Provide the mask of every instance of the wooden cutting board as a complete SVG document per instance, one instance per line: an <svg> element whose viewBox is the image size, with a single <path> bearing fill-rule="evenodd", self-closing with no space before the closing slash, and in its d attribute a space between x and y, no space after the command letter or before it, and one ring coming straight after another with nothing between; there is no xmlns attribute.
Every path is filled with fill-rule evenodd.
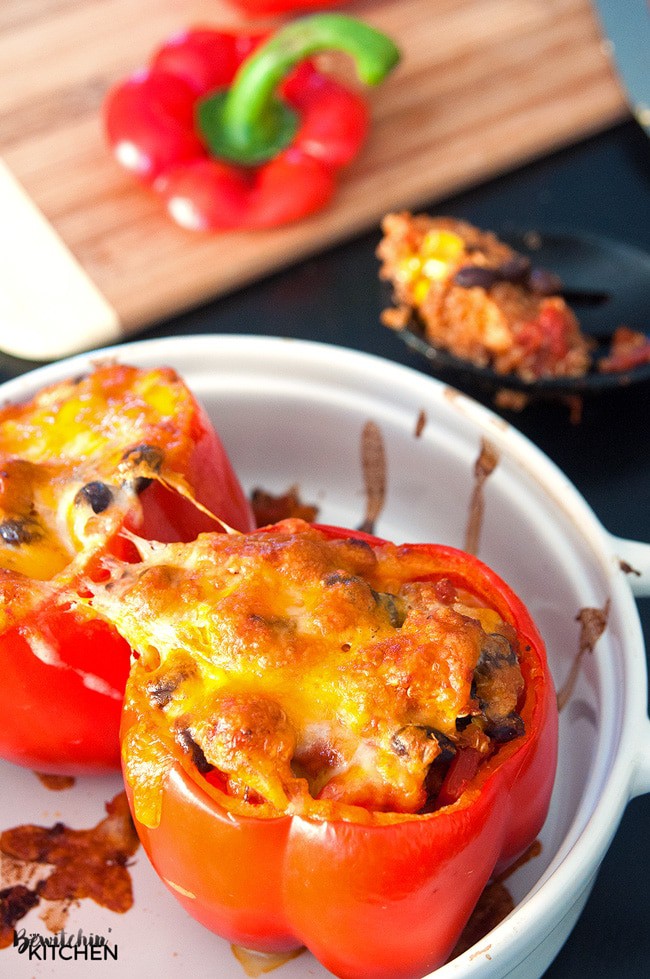
<svg viewBox="0 0 650 979"><path fill-rule="evenodd" d="M387 211L421 206L611 124L626 114L625 97L616 77L590 0L358 0L343 8L390 34L402 48L402 64L382 86L369 92L374 122L371 136L360 158L343 174L337 196L328 210L290 227L261 233L194 234L177 228L164 213L158 200L121 171L105 148L101 124L101 102L108 86L146 62L152 50L175 32L193 24L236 25L245 21L225 0L2 0L0 7L0 348L19 356L42 361L121 339L156 321L231 290L329 245L375 227Z"/></svg>

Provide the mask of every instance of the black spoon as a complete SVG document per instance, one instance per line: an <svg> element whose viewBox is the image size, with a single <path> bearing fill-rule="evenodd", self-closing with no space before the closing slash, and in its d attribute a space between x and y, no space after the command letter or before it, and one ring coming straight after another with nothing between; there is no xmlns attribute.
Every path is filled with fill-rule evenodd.
<svg viewBox="0 0 650 979"><path fill-rule="evenodd" d="M415 321L398 333L408 346L424 356L437 373L480 385L483 389L520 391L533 396L591 394L650 380L650 363L644 363L623 372L600 372L598 362L608 354L613 332L622 325L647 334L650 329L650 254L611 239L580 233L524 231L499 232L499 238L520 253L529 257L534 266L555 273L564 284L561 293L577 315L584 333L596 342L591 370L581 377L543 377L529 382L513 374L500 374L488 367L479 367L432 344Z"/></svg>

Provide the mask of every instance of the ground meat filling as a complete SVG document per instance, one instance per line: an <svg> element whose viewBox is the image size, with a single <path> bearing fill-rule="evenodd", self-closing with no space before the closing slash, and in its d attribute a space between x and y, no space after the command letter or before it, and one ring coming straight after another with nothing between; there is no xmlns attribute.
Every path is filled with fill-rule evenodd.
<svg viewBox="0 0 650 979"><path fill-rule="evenodd" d="M478 765L525 732L520 713L525 691L514 630L493 610L448 579L427 573L426 558L407 559L394 545L371 546L355 541L333 541L297 519L281 531L247 536L206 535L191 544L156 545L140 564L128 567L109 586L95 585L94 606L107 610L137 653L127 689L127 709L140 718L126 742L126 772L152 771L145 758L151 743L170 737L187 764L231 798L253 805L267 804L282 812L319 811L340 803L383 812L420 813L437 808L446 777L459 754L470 752ZM158 583L173 580L175 587L161 590Z"/></svg>

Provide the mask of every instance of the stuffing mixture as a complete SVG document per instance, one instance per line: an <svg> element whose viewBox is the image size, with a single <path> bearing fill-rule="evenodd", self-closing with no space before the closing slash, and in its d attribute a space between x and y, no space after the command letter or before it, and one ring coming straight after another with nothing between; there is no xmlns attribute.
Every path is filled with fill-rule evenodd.
<svg viewBox="0 0 650 979"><path fill-rule="evenodd" d="M562 284L552 272L534 267L528 259L490 233L453 218L402 213L386 215L382 225L383 235L377 253L381 262L380 277L392 284L395 307L383 312L382 323L395 329L419 327L430 343L480 367L488 367L500 374L514 374L529 382L544 377L579 377L591 369L591 342L581 331L578 320L561 295Z"/></svg>

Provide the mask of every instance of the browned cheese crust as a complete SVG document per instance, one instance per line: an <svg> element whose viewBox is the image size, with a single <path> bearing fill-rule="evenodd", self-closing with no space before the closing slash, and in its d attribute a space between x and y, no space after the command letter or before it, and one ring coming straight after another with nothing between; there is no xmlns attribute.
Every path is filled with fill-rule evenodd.
<svg viewBox="0 0 650 979"><path fill-rule="evenodd" d="M142 545L142 564L123 567L109 584L94 587L93 608L111 618L137 653L126 694L126 711L134 722L124 746L127 777L138 783L152 776L156 744L172 744L185 759L231 797L285 811L326 810L327 803L342 803L379 811L417 812L433 802L431 796L455 752L468 745L487 757L502 743L524 733L517 710L523 688L515 632L495 611L435 571L425 552L405 553L395 546L350 539L334 540L299 520L288 520L274 530L248 535L204 535L190 545ZM139 784L139 798L146 808L147 789ZM151 806L159 786L152 785Z"/></svg>

